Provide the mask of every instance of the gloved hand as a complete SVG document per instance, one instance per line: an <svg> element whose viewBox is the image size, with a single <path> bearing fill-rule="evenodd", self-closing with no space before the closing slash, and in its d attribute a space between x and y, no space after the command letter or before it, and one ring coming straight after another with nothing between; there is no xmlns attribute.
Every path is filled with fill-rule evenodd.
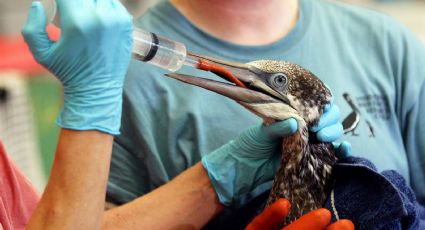
<svg viewBox="0 0 425 230"><path fill-rule="evenodd" d="M120 126L123 82L131 57L132 41L132 18L118 0L57 0L58 10L60 16L61 36L58 42L52 42L48 37L46 31L46 19L42 4L38 1L34 1L30 9L27 21L22 31L23 36L36 60L56 76L63 83L64 97L64 105L57 122L61 127L78 130L97 130L118 135Z"/></svg>
<svg viewBox="0 0 425 230"><path fill-rule="evenodd" d="M343 135L343 129L342 125L339 121L340 117L340 108L332 103L331 104L327 104L324 109L323 113L317 125L311 128L310 132L316 132L318 140L324 142L332 142L336 140Z"/></svg>
<svg viewBox="0 0 425 230"><path fill-rule="evenodd" d="M354 230L355 228L353 223L349 220L345 219L339 220L334 223L330 225L329 224L331 220L331 213L326 209L322 208L310 212L302 216L298 219L289 225L284 227L282 230L298 230L302 229L317 230L321 230L325 229L330 230ZM252 222L247 226L245 230L269 230L278 229L282 220L289 214L290 208L290 204L288 200L284 199L279 199L274 203L264 210L261 214L254 218Z"/></svg>
<svg viewBox="0 0 425 230"><path fill-rule="evenodd" d="M259 185L272 180L280 164L281 154L281 143L282 137L294 134L297 129L297 121L291 118L283 121L277 122L268 126L261 125L250 128L242 133L240 136L207 155L202 158L202 163L207 172L220 201L224 205L229 205L242 195L250 192ZM338 122L339 118L339 109L334 105L328 108L321 118L318 127L315 128L318 130L317 136L320 140L330 142L334 141L341 136L343 132L341 123ZM337 156L345 156L350 154L352 148L347 142L336 146L336 152Z"/></svg>
<svg viewBox="0 0 425 230"><path fill-rule="evenodd" d="M310 131L316 132L316 136L319 141L326 142L334 142L343 135L343 125L339 122L340 116L340 112L339 107L332 103L326 105L323 113L320 119L318 124L316 126L312 127ZM340 143L333 143L334 148L337 158L344 158L350 156L352 153L351 145L347 142Z"/></svg>

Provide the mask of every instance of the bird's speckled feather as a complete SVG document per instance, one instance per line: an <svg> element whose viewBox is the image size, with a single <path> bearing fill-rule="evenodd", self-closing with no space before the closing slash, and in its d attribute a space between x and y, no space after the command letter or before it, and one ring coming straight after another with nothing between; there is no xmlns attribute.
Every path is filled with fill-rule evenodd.
<svg viewBox="0 0 425 230"><path fill-rule="evenodd" d="M322 207L325 200L330 191L332 167L336 161L333 150L332 145L318 142L314 137L310 137L309 128L317 124L326 104L330 102L332 95L328 88L314 74L298 65L287 62L266 60L259 60L247 64L268 73L282 73L287 76L287 84L279 93L284 94L289 100L291 107L295 109L298 116L294 116L298 121L298 132L292 136L284 138L282 145L283 149L281 167L276 174L270 195L267 202L267 206L271 204L279 198L285 198L289 200L292 205L290 213L283 221L283 225L287 225L309 211ZM281 117L280 120L285 119L289 117Z"/></svg>

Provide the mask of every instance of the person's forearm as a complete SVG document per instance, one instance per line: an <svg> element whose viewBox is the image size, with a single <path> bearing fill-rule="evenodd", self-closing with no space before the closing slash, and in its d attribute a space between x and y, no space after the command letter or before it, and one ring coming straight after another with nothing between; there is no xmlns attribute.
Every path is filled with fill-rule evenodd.
<svg viewBox="0 0 425 230"><path fill-rule="evenodd" d="M59 137L59 141L53 166L47 186L40 202L33 214L27 226L27 229L99 229L103 218L104 200L112 149L113 136L109 134L96 131L77 131L62 129Z"/></svg>
<svg viewBox="0 0 425 230"><path fill-rule="evenodd" d="M199 163L184 172L168 183L149 193L125 205L109 210L105 214L103 229L198 229L203 226L217 214L223 210L223 206L219 202L216 194L209 179L206 171L200 163Z"/></svg>

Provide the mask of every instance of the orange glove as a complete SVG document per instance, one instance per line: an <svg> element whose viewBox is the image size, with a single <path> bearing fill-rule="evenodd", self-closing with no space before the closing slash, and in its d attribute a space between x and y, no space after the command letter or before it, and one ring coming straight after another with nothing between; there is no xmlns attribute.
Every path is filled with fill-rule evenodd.
<svg viewBox="0 0 425 230"><path fill-rule="evenodd" d="M287 226L281 230L324 230L322 229L331 230L354 230L354 224L349 220L340 220L336 222L331 225L329 225L331 218L331 214L329 210L323 208L314 210L302 216L294 222ZM290 208L290 204L288 200L284 199L279 199L274 203L266 209L259 215L247 226L245 230L270 230L277 229L280 224L282 219L288 215Z"/></svg>

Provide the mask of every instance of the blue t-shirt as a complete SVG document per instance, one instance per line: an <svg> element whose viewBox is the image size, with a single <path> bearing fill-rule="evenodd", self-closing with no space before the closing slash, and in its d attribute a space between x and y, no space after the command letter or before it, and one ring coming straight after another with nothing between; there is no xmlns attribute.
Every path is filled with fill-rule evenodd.
<svg viewBox="0 0 425 230"><path fill-rule="evenodd" d="M393 19L380 13L343 4L318 0L300 0L300 17L295 28L284 38L270 45L258 46L241 46L221 40L197 28L186 19L168 2L161 2L136 21L137 26L183 43L192 52L243 63L260 59L286 60L300 65L310 70L323 80L333 91L334 101L341 109L347 133L343 138L352 144L354 155L367 158L375 164L379 171L391 169L397 170L411 185L421 203L425 204L425 121L422 117L425 112L425 48L410 32ZM261 120L234 101L203 89L185 84L163 76L164 71L154 66L136 61L131 61L125 84L121 135L115 138L107 196L107 200L120 204L128 202L164 184L189 167L200 161L201 157L228 142L250 126L261 124ZM221 80L212 74L183 67L179 72Z"/></svg>

